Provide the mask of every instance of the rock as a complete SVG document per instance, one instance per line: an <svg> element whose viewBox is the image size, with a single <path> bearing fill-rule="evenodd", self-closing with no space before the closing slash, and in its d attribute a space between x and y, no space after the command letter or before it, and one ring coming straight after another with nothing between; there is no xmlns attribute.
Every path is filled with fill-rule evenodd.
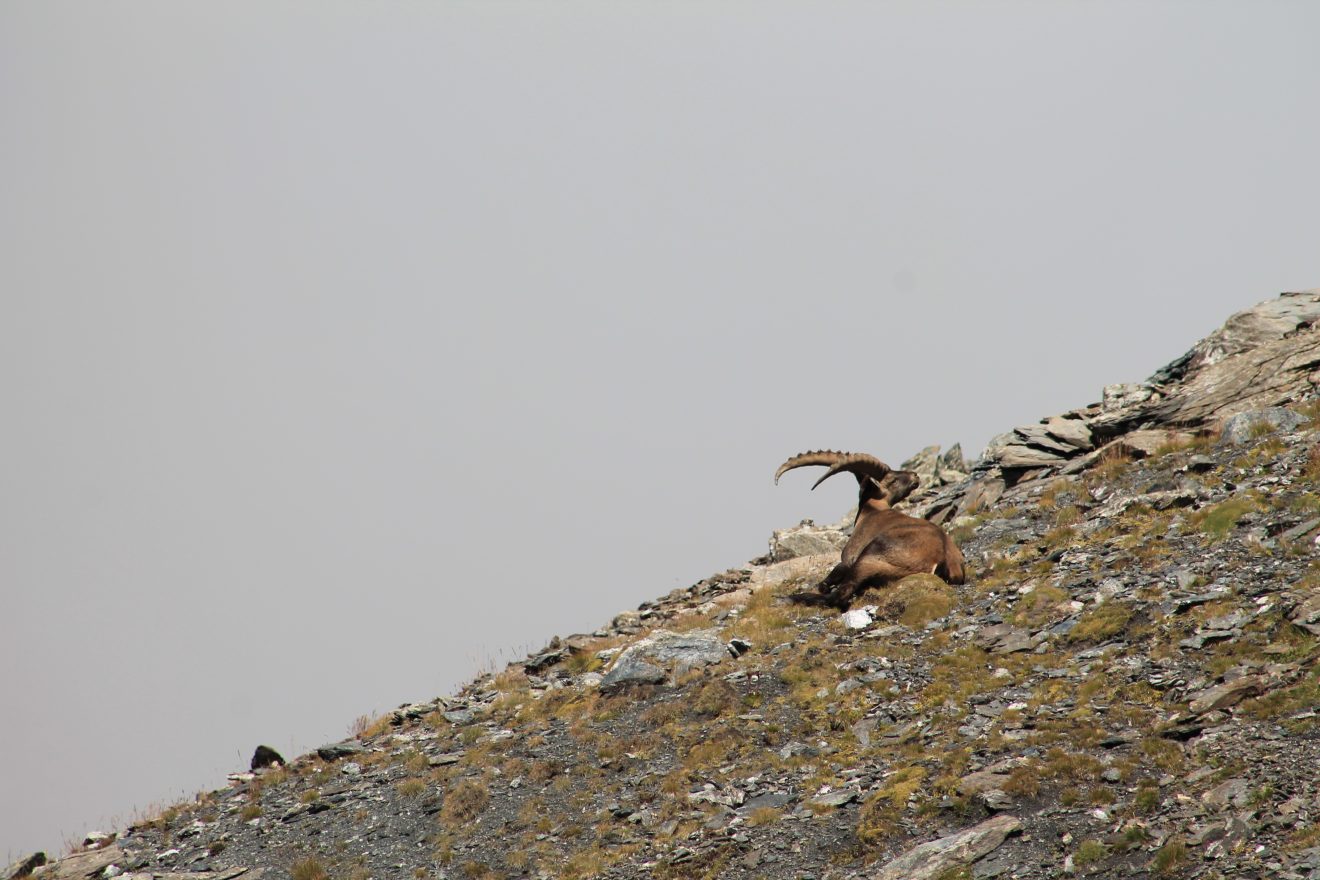
<svg viewBox="0 0 1320 880"><path fill-rule="evenodd" d="M40 851L16 860L0 873L0 880L19 880L31 874L33 870L46 864L48 859L45 853Z"/></svg>
<svg viewBox="0 0 1320 880"><path fill-rule="evenodd" d="M255 750L250 763L250 769L253 771L263 768L276 765L282 766L286 763L283 757L275 750L265 745L259 745Z"/></svg>
<svg viewBox="0 0 1320 880"><path fill-rule="evenodd" d="M965 475L969 471L969 467L964 457L960 443L955 443L944 453L940 456L939 463L941 468L946 471L954 471Z"/></svg>
<svg viewBox="0 0 1320 880"><path fill-rule="evenodd" d="M840 789L823 794L813 798L808 802L812 805L823 808L836 808L841 807L858 799L860 792L849 789Z"/></svg>
<svg viewBox="0 0 1320 880"><path fill-rule="evenodd" d="M863 748L869 748L871 741L871 735L875 730L879 723L879 719L872 717L862 719L852 725L851 730L856 737Z"/></svg>
<svg viewBox="0 0 1320 880"><path fill-rule="evenodd" d="M1102 392L1102 412L1109 413L1128 409L1151 400L1156 394L1154 389L1149 383L1116 383L1103 387Z"/></svg>
<svg viewBox="0 0 1320 880"><path fill-rule="evenodd" d="M1268 407L1261 409L1245 411L1232 416L1225 421L1219 442L1220 446L1249 444L1263 433L1273 433L1279 431L1291 431L1310 421L1306 417L1287 409L1279 407Z"/></svg>
<svg viewBox="0 0 1320 880"><path fill-rule="evenodd" d="M777 562L763 568L756 569L750 579L754 590L777 586L787 581L817 579L822 578L829 569L839 561L838 550L829 553L798 557Z"/></svg>
<svg viewBox="0 0 1320 880"><path fill-rule="evenodd" d="M731 655L735 658L740 657L752 649L753 643L745 639L734 637L727 643L727 647Z"/></svg>
<svg viewBox="0 0 1320 880"><path fill-rule="evenodd" d="M1032 637L1027 631L1005 624L998 624L982 628L975 637L976 644L995 654L1010 654L1034 649L1040 640Z"/></svg>
<svg viewBox="0 0 1320 880"><path fill-rule="evenodd" d="M1305 537L1320 527L1320 518L1312 518L1302 523L1283 532L1280 537L1284 542L1294 541Z"/></svg>
<svg viewBox="0 0 1320 880"><path fill-rule="evenodd" d="M1174 393L1133 415L1169 424L1204 425L1239 412L1280 405L1305 397L1313 388L1314 365L1320 358L1320 335L1313 327L1320 319L1320 293L1307 291L1286 293L1232 316L1223 327L1196 345L1192 350L1151 378L1177 385Z"/></svg>
<svg viewBox="0 0 1320 880"><path fill-rule="evenodd" d="M827 554L837 555L847 540L847 535L839 529L826 526L817 526L809 521L805 521L796 527L773 531L770 544L770 558L778 562L799 557Z"/></svg>
<svg viewBox="0 0 1320 880"><path fill-rule="evenodd" d="M405 704L393 711L391 718L391 723L396 726L400 726L406 722L419 720L432 713L441 702L437 700L433 702Z"/></svg>
<svg viewBox="0 0 1320 880"><path fill-rule="evenodd" d="M868 605L845 612L841 615L840 620L846 628L856 630L866 629L874 622L874 613L878 610L876 605Z"/></svg>
<svg viewBox="0 0 1320 880"><path fill-rule="evenodd" d="M454 725L464 725L472 723L475 719L475 712L469 708L457 708L443 712L442 716L445 720Z"/></svg>
<svg viewBox="0 0 1320 880"><path fill-rule="evenodd" d="M78 853L32 870L31 876L43 880L82 880L100 874L110 865L123 863L126 854L118 845L111 845L103 848Z"/></svg>
<svg viewBox="0 0 1320 880"><path fill-rule="evenodd" d="M690 802L695 803L704 802L732 808L740 807L745 802L745 793L740 789L732 787L721 789L709 784L700 791L691 793L687 797Z"/></svg>
<svg viewBox="0 0 1320 880"><path fill-rule="evenodd" d="M666 679L666 666L677 672L719 663L731 656L717 629L709 629L678 633L660 630L628 647L616 659L614 664L600 684L601 688L608 689L628 684L647 683L660 683Z"/></svg>
<svg viewBox="0 0 1320 880"><path fill-rule="evenodd" d="M354 740L348 740L322 746L317 749L318 756L323 760L329 762L360 753L364 751L362 744Z"/></svg>
<svg viewBox="0 0 1320 880"><path fill-rule="evenodd" d="M1015 757L996 762L978 771L968 774L960 779L957 786L959 793L968 796L978 794L992 789L1001 788L1008 780L1012 770L1027 763L1025 758Z"/></svg>
<svg viewBox="0 0 1320 880"><path fill-rule="evenodd" d="M237 867L216 871L178 872L157 872L127 873L120 875L119 880L260 880L267 872L268 868L258 868Z"/></svg>
<svg viewBox="0 0 1320 880"><path fill-rule="evenodd" d="M1101 450L1102 454L1107 451L1119 454L1125 454L1138 459L1147 457L1164 448L1186 444L1194 438L1194 434L1171 430L1134 430L1108 444Z"/></svg>
<svg viewBox="0 0 1320 880"><path fill-rule="evenodd" d="M568 651L564 649L556 649L543 652L528 659L523 665L524 671L530 675L539 673L544 670L563 661L568 655Z"/></svg>
<svg viewBox="0 0 1320 880"><path fill-rule="evenodd" d="M950 484L959 482L967 477L967 465L963 458L960 444L956 444L941 456L939 445L929 446L901 464L899 469L912 471L917 474L920 481L920 491L929 492Z"/></svg>
<svg viewBox="0 0 1320 880"><path fill-rule="evenodd" d="M1295 608L1289 616L1289 621L1296 626L1313 634L1320 635L1320 592L1311 596Z"/></svg>
<svg viewBox="0 0 1320 880"><path fill-rule="evenodd" d="M660 684L666 680L667 674L664 669L637 656L619 658L600 683L600 689L605 690L636 684Z"/></svg>
<svg viewBox="0 0 1320 880"><path fill-rule="evenodd" d="M1028 425L1015 428L1014 433L1027 445L1067 457L1071 456L1076 451L1076 447L1056 440L1043 425Z"/></svg>
<svg viewBox="0 0 1320 880"><path fill-rule="evenodd" d="M1215 710L1227 709L1235 705L1243 699L1263 693L1267 683L1266 677L1259 675L1245 675L1234 680L1200 691L1189 702L1189 710L1195 714L1202 714Z"/></svg>
<svg viewBox="0 0 1320 880"><path fill-rule="evenodd" d="M1045 421L1045 429L1050 436L1064 444L1080 451L1087 451L1095 447L1091 431L1083 420L1056 416Z"/></svg>
<svg viewBox="0 0 1320 880"><path fill-rule="evenodd" d="M1023 445L1010 445L1001 448L998 452L998 463L1001 468L1010 469L1053 467L1063 464L1067 459L1063 455Z"/></svg>
<svg viewBox="0 0 1320 880"><path fill-rule="evenodd" d="M1208 806L1216 808L1223 808L1231 805L1238 808L1247 806L1250 789L1250 782L1244 778L1234 778L1225 781L1202 795L1200 800Z"/></svg>
<svg viewBox="0 0 1320 880"><path fill-rule="evenodd" d="M746 799L737 811L740 815L747 816L759 809L770 808L779 809L787 806L795 800L793 795L781 792L771 792Z"/></svg>
<svg viewBox="0 0 1320 880"><path fill-rule="evenodd" d="M1008 836L1021 830L1023 824L1017 818L1001 814L984 821L975 826L918 846L886 865L874 876L874 880L925 880L936 877L942 873L974 862L996 849Z"/></svg>

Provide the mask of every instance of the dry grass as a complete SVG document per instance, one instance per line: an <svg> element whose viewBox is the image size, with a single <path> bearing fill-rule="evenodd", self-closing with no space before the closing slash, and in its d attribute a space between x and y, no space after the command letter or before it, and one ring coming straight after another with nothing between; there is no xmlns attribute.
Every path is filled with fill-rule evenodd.
<svg viewBox="0 0 1320 880"><path fill-rule="evenodd" d="M472 820L483 811L489 802L489 792L485 785L475 780L462 780L446 793L440 816L443 823L449 827Z"/></svg>
<svg viewBox="0 0 1320 880"><path fill-rule="evenodd" d="M1253 497L1236 497L1206 508L1189 516L1190 521L1212 541L1220 541L1229 535L1246 514L1259 509L1259 503Z"/></svg>
<svg viewBox="0 0 1320 880"><path fill-rule="evenodd" d="M884 787L870 795L862 805L855 834L863 844L871 845L878 844L895 832L899 815L907 805L909 798L921 788L927 772L924 767L913 765L897 771L888 778Z"/></svg>
<svg viewBox="0 0 1320 880"><path fill-rule="evenodd" d="M308 857L293 863L290 869L291 880L329 880L329 873L323 864L314 857Z"/></svg>
<svg viewBox="0 0 1320 880"><path fill-rule="evenodd" d="M891 619L915 629L924 626L927 622L944 617L957 606L957 595L949 585L935 575L919 574L902 579L885 593L879 616L883 619Z"/></svg>
<svg viewBox="0 0 1320 880"><path fill-rule="evenodd" d="M1132 609L1122 602L1110 601L1086 611L1068 634L1068 641L1073 642L1095 642L1111 638L1122 632L1128 625L1132 618Z"/></svg>
<svg viewBox="0 0 1320 880"><path fill-rule="evenodd" d="M420 778L413 777L402 780L396 785L396 790L401 797L410 798L420 797L425 792L427 787L425 781Z"/></svg>
<svg viewBox="0 0 1320 880"><path fill-rule="evenodd" d="M1159 876L1170 876L1181 871L1190 859L1188 848L1182 840L1174 838L1162 846L1156 853L1151 865L1152 872Z"/></svg>

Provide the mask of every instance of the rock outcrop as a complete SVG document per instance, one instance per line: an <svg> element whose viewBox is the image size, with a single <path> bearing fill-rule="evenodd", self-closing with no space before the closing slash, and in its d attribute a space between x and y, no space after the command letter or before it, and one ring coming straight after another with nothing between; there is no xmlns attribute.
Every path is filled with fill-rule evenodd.
<svg viewBox="0 0 1320 880"><path fill-rule="evenodd" d="M1100 402L1041 420L996 438L972 470L971 478L915 506L917 513L940 523L984 509L998 499L1005 489L1022 481L1085 470L1105 455L1127 455L1138 458L1197 433L1221 428L1228 417L1250 410L1276 407L1313 395L1320 380L1320 291L1289 292L1239 313L1181 357L1157 371L1143 383L1106 386Z"/></svg>

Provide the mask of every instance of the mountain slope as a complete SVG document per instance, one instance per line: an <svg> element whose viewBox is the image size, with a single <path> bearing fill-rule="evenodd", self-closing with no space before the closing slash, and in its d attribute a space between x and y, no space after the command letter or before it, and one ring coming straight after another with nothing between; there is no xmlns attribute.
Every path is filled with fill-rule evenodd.
<svg viewBox="0 0 1320 880"><path fill-rule="evenodd" d="M782 597L821 578L838 555L793 556L809 542L779 540L770 555L620 615L595 633L554 640L541 654L475 681L454 696L402 707L350 740L252 774L34 873L50 879L129 874L234 880L259 876L328 877L804 877L1320 876L1320 719L1317 715L1320 595L1315 536L1320 530L1320 423L1312 377L1320 367L1320 294L1287 294L1241 314L1142 385L1111 386L1104 401L1004 434L968 475L931 463L927 491L912 508L947 525L964 549L973 577L963 588L920 576L869 594L847 615L789 604ZM797 529L826 548L842 539L839 529Z"/></svg>

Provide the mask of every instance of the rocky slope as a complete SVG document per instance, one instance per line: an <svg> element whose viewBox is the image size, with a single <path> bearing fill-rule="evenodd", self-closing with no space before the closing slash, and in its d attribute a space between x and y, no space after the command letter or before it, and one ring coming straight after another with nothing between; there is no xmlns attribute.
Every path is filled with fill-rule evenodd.
<svg viewBox="0 0 1320 880"><path fill-rule="evenodd" d="M1320 682L1315 671L1320 652L1320 409L1315 388L1320 367L1320 294L1285 294L1239 315L1144 384L1106 388L1103 401L1005 434L967 474L960 454L920 457L928 488L912 508L947 525L965 550L973 579L961 588L920 576L867 596L847 615L788 604L782 597L824 575L844 531L806 526L778 533L768 556L626 612L595 633L553 640L544 651L447 697L401 707L352 739L250 774L50 865L34 857L7 870L1 880L32 874L45 880L121 876L215 880L424 877L783 878L1320 877Z"/></svg>

